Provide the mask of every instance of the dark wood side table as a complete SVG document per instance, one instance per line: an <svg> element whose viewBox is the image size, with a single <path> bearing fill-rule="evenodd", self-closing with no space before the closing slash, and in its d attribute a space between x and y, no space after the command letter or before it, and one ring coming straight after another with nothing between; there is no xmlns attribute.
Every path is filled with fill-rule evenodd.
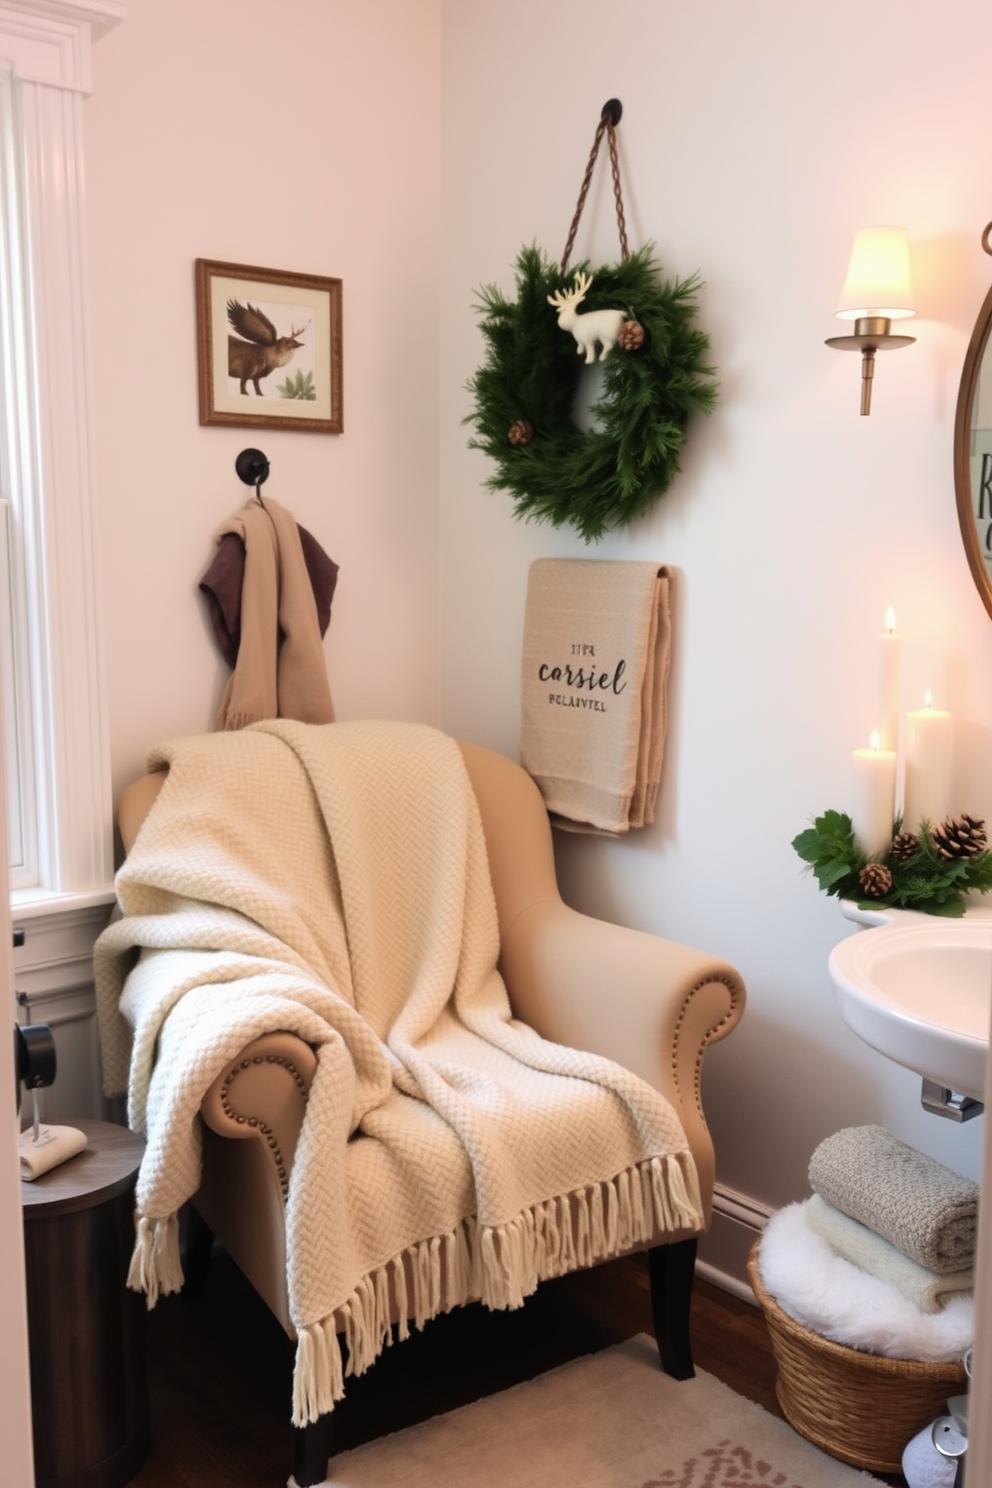
<svg viewBox="0 0 992 1488"><path fill-rule="evenodd" d="M144 1299L124 1286L134 1241L133 1190L143 1148L142 1140L124 1127L83 1119L70 1123L87 1133L89 1145L84 1151L35 1181L21 1183L25 1241L35 1475L37 1488L120 1488L139 1470L150 1446L144 1336Z"/></svg>

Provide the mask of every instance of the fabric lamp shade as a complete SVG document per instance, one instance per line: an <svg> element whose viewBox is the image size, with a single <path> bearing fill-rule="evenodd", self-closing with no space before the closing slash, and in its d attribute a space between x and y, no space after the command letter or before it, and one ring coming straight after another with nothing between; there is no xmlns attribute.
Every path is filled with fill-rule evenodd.
<svg viewBox="0 0 992 1488"><path fill-rule="evenodd" d="M866 317L905 318L916 314L910 272L908 237L906 229L897 227L877 227L856 231L847 275L836 314L837 318L855 320Z"/></svg>

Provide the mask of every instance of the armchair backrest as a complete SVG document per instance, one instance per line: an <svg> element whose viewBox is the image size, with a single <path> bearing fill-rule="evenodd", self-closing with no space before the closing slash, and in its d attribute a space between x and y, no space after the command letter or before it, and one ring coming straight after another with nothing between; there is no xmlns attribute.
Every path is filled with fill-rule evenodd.
<svg viewBox="0 0 992 1488"><path fill-rule="evenodd" d="M518 764L498 753L474 744L459 744L480 810L502 938L521 912L536 902L560 899L557 886L551 830L542 797L533 781ZM118 824L125 852L129 851L167 776L162 771L142 776L124 791L118 807Z"/></svg>

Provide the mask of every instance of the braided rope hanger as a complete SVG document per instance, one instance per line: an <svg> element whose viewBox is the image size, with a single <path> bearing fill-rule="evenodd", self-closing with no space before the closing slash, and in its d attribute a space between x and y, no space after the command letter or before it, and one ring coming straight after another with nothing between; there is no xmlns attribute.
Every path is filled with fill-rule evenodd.
<svg viewBox="0 0 992 1488"><path fill-rule="evenodd" d="M621 251L621 262L627 262L629 253L621 189L615 129L622 116L622 103L617 99L610 99L603 107L585 173L560 267L562 278L566 274L579 223L589 189L596 160L603 135L607 133Z"/></svg>

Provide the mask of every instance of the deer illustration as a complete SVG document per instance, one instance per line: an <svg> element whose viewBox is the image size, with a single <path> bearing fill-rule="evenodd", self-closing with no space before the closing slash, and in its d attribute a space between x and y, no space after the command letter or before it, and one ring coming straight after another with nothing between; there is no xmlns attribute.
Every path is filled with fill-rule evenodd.
<svg viewBox="0 0 992 1488"><path fill-rule="evenodd" d="M271 320L258 308L248 303L243 304L236 300L229 300L227 304L228 320L238 336L228 335L229 375L239 381L241 395L247 395L247 383L252 381L257 396L263 396L259 380L278 368L285 366L304 343L298 338L307 327L293 328L288 336L279 336Z"/></svg>
<svg viewBox="0 0 992 1488"><path fill-rule="evenodd" d="M561 328L572 333L577 343L577 349L580 354L584 351L586 364L594 362L597 341L602 345L600 360L605 360L616 343L620 328L627 316L624 310L606 309L580 314L576 307L584 300L592 281L592 276L576 270L573 287L570 291L556 291L554 295L547 296L548 303L558 308L558 323Z"/></svg>

